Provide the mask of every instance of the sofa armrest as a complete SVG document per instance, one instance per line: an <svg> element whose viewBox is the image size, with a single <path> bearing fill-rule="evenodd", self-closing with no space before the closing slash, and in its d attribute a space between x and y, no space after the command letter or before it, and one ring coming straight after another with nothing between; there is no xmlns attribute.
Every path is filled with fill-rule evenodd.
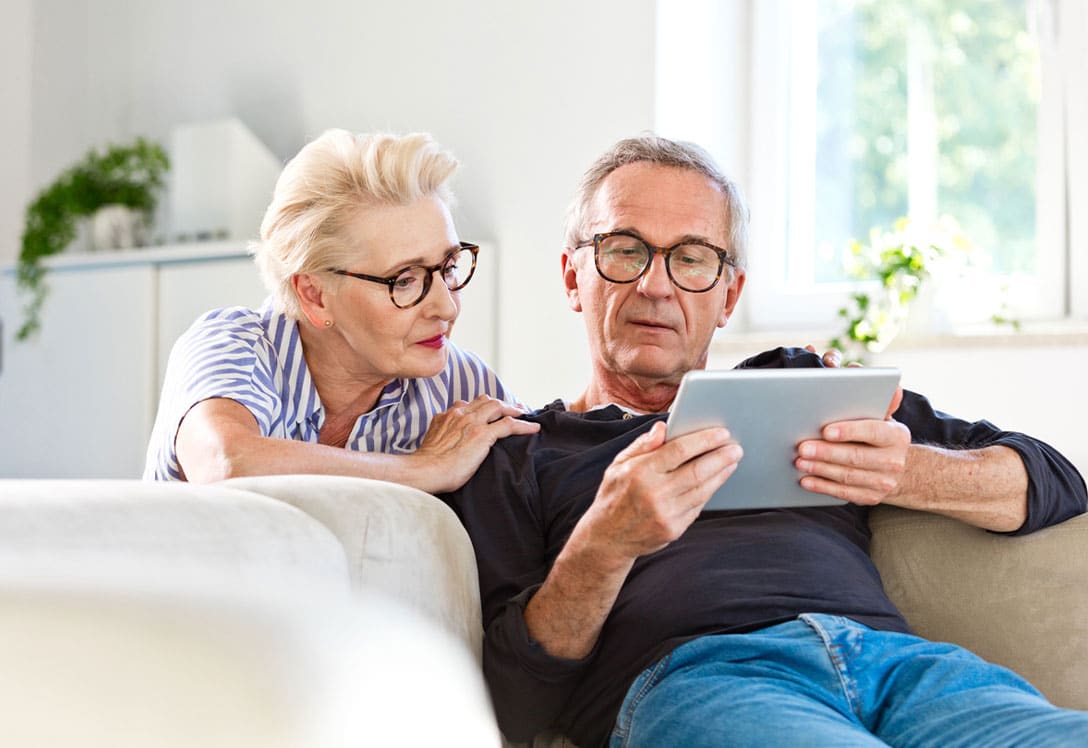
<svg viewBox="0 0 1088 748"><path fill-rule="evenodd" d="M918 634L933 640L953 642L1023 675L1058 706L1088 710L1088 514L1027 536L1010 537L987 532L946 517L890 507L880 507L871 512L872 555L882 575L885 590Z"/></svg>
<svg viewBox="0 0 1088 748"><path fill-rule="evenodd" d="M281 578L279 588L241 586L220 568L198 578L182 570L128 565L109 576L28 580L13 569L0 569L0 699L3 706L3 744L11 746L79 746L83 748L297 748L301 746L500 746L500 736L479 668L462 645L429 621L380 595L349 596Z"/></svg>
<svg viewBox="0 0 1088 748"><path fill-rule="evenodd" d="M383 481L338 476L288 475L232 479L220 483L287 502L324 524L343 544L354 589L378 590L420 612L462 640L479 662L482 646L482 624L476 560L470 540L453 511L435 497L416 489Z"/></svg>

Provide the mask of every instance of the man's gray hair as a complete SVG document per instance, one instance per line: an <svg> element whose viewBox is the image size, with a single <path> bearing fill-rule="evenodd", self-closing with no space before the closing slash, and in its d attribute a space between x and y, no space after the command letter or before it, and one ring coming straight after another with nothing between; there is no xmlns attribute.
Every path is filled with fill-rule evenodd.
<svg viewBox="0 0 1088 748"><path fill-rule="evenodd" d="M724 207L729 228L729 248L734 254L739 270L746 266L748 238L748 211L737 185L723 174L709 153L702 147L690 142L677 141L651 134L620 140L595 161L585 173L568 211L565 230L566 247L574 247L589 240L585 235L589 209L602 182L616 169L629 164L643 162L693 171L705 176L718 186L722 193Z"/></svg>

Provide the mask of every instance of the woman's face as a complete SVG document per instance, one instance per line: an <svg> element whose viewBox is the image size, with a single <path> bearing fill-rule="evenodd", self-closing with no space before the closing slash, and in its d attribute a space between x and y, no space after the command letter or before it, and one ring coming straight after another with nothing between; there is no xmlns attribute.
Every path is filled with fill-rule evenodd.
<svg viewBox="0 0 1088 748"><path fill-rule="evenodd" d="M460 291L450 292L437 272L425 297L416 305L405 309L394 306L387 285L348 277L339 277L339 284L329 284L325 302L334 324L319 337L329 343L338 362L353 379L416 377L434 376L444 368L447 360L447 341L460 310ZM340 269L380 277L388 277L411 265L433 266L441 262L459 243L449 210L441 199L431 196L406 206L380 206L361 209L344 231L344 240L357 251L357 258Z"/></svg>

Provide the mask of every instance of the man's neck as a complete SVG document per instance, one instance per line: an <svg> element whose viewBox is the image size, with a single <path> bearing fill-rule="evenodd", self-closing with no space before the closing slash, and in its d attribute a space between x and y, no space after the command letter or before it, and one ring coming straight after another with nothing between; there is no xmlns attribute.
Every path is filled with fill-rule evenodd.
<svg viewBox="0 0 1088 748"><path fill-rule="evenodd" d="M612 404L619 405L639 413L659 413L666 412L674 400L678 386L678 382L665 381L627 376L610 377L607 381L595 375L582 395L569 403L569 410L577 412L584 412L596 407Z"/></svg>

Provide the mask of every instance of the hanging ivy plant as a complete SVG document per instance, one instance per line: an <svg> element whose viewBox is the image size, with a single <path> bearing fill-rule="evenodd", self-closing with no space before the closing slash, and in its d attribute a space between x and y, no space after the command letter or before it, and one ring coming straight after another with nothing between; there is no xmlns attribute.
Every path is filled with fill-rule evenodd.
<svg viewBox="0 0 1088 748"><path fill-rule="evenodd" d="M148 220L155 209L169 163L164 149L158 144L139 137L132 145L110 145L101 154L94 148L80 161L65 171L50 185L43 189L27 208L17 272L17 285L30 296L24 310L24 320L16 335L19 340L25 340L40 328L40 311L47 292L41 260L66 249L76 237L78 222L90 216L102 206L113 204L123 205L141 211Z"/></svg>

